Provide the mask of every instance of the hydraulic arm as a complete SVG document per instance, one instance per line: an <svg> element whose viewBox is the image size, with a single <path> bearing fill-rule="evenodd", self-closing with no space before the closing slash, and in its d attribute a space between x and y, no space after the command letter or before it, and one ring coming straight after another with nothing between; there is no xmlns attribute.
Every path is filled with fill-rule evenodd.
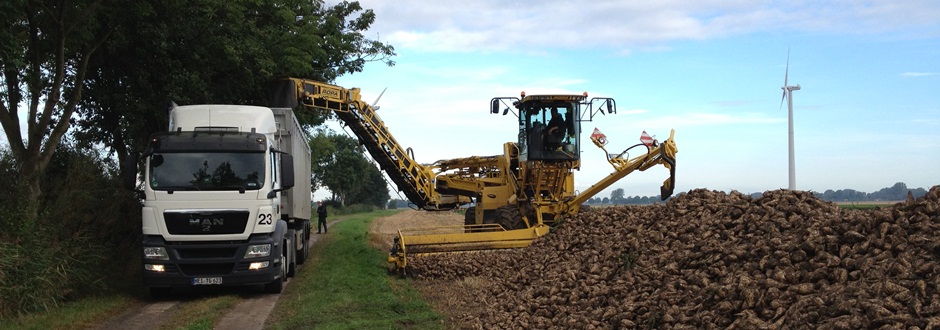
<svg viewBox="0 0 940 330"><path fill-rule="evenodd" d="M427 210L443 210L452 209L460 205L469 203L469 199L451 195L443 195L436 192L434 186L436 174L434 167L420 164L415 161L411 149L405 149L395 140L372 106L361 100L360 89L356 88L349 89L317 81L293 78L288 78L295 99L299 100L301 105L308 108L325 110L334 112L345 125L350 128L380 167L406 196L413 203L418 207Z"/></svg>

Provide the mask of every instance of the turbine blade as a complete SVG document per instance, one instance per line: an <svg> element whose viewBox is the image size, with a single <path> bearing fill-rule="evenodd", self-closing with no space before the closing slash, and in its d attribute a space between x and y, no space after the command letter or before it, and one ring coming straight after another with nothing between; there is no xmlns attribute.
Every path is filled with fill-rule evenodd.
<svg viewBox="0 0 940 330"><path fill-rule="evenodd" d="M387 89L387 86L380 94L372 104L373 108L376 108L377 111L377 105L379 101L384 94L384 93Z"/></svg>
<svg viewBox="0 0 940 330"><path fill-rule="evenodd" d="M780 106L779 106L778 110L781 110L785 99L786 99L787 93L785 87L783 93L781 100Z"/></svg>

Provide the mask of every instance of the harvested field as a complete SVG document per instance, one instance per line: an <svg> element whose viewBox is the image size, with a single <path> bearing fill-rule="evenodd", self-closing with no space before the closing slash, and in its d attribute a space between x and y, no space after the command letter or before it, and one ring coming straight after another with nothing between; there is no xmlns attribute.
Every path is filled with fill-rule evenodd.
<svg viewBox="0 0 940 330"><path fill-rule="evenodd" d="M677 197L663 205L610 207L588 212L566 222L528 248L498 253L450 254L411 259L410 274L434 296L457 328L560 328L722 328L925 329L940 327L940 185L921 198L874 210L846 210L801 191L768 191L758 200L736 192L726 193L698 189Z"/></svg>
<svg viewBox="0 0 940 330"><path fill-rule="evenodd" d="M463 214L448 211L436 212L419 211L408 209L387 217L378 218L373 221L370 226L371 244L375 247L387 252L391 247L394 238L397 234L399 229L430 227L451 226L463 225Z"/></svg>

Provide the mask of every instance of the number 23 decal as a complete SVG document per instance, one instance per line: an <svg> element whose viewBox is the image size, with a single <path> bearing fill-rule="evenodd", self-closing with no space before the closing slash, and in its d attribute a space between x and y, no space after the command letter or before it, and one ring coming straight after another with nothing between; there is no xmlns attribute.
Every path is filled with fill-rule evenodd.
<svg viewBox="0 0 940 330"><path fill-rule="evenodd" d="M272 214L268 213L269 214L259 214L258 217L259 220L258 225L268 225L272 224Z"/></svg>

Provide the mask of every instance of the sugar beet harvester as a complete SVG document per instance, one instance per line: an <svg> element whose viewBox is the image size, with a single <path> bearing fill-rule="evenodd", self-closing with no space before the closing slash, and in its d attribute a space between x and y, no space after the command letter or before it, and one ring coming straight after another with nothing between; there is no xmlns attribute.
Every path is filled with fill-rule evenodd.
<svg viewBox="0 0 940 330"><path fill-rule="evenodd" d="M351 130L381 168L411 202L421 209L430 211L449 210L467 205L464 225L457 228L425 228L400 230L389 256L389 261L395 269L405 271L410 256L426 253L526 247L535 239L549 232L549 226L576 215L587 200L635 170L644 171L661 163L671 173L661 188L661 198L668 198L674 190L676 145L671 131L668 139L662 142L652 140L634 145L615 155L605 149L606 137L595 129L589 139L603 151L615 171L583 192L577 192L574 187L574 170L580 169L581 123L592 121L597 114L616 114L616 104L613 98L587 98L587 93L580 95L522 95L518 97L498 97L491 100L490 113L516 114L519 129L518 141L503 144L503 154L492 156L476 156L438 161L431 164L417 164L410 148L402 148L370 105L362 101L359 88L349 89L321 82L290 78L277 85L275 106L297 107L332 112ZM629 159L629 152L635 148L641 151L638 156Z"/></svg>

